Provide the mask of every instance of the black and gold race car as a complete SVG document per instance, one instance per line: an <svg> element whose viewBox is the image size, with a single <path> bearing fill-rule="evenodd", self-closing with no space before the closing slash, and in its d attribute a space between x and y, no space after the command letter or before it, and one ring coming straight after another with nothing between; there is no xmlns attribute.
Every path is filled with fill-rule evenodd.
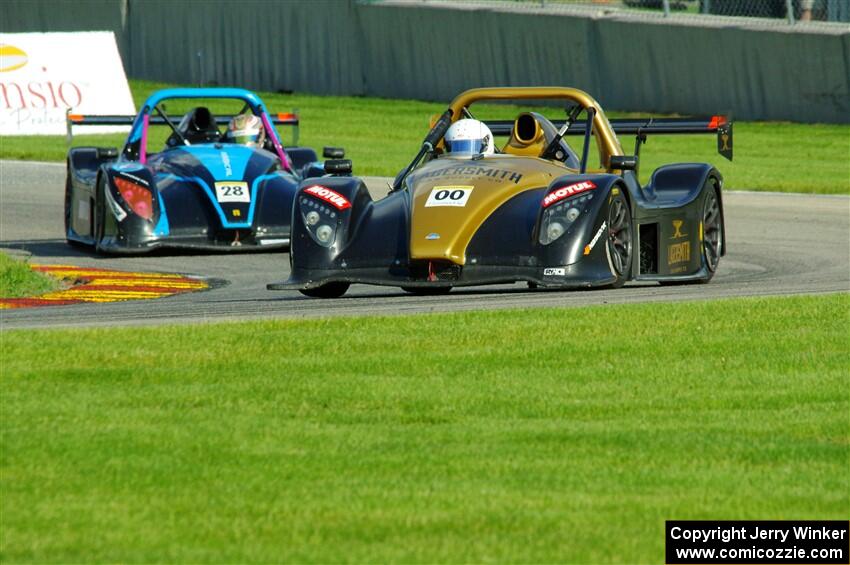
<svg viewBox="0 0 850 565"><path fill-rule="evenodd" d="M291 226L291 276L286 282L267 285L270 290L294 289L313 297L341 297L352 283L397 286L416 294L439 294L454 287L525 281L532 287L619 287L629 280L687 283L708 282L726 251L721 174L709 163L666 164L653 172L647 185L638 183L639 150L647 135L716 133L719 153L732 160L732 124L720 115L709 119L634 119L609 121L598 103L586 93L569 87L475 88L459 95L436 121L412 163L397 176L388 196L375 202L361 179L354 177L330 177L302 181L296 194ZM521 112L514 121L485 121L492 135L509 137L488 153L458 155L447 152L444 137L454 121L471 118L473 103L496 100L554 100L567 104L567 117L556 123L536 112ZM625 154L616 134L634 134L636 139L634 154ZM575 135L576 149L566 142Z"/></svg>

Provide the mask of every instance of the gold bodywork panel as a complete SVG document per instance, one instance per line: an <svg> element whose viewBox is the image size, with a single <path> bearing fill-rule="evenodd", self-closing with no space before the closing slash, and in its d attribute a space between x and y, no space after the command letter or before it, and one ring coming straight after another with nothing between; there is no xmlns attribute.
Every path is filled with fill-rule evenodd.
<svg viewBox="0 0 850 565"><path fill-rule="evenodd" d="M480 159L442 157L426 164L411 175L408 181L413 190L410 250L411 259L447 260L460 265L466 262L465 251L471 239L490 214L514 196L527 190L545 188L558 176L577 172L560 164L532 157L501 154Z"/></svg>

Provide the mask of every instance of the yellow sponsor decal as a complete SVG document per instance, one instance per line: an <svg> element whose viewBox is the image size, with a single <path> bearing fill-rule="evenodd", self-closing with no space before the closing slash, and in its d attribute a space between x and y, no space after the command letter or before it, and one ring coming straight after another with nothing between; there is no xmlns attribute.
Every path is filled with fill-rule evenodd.
<svg viewBox="0 0 850 565"><path fill-rule="evenodd" d="M6 44L0 44L0 72L12 71L20 68L26 65L28 61L28 56L24 51L14 46Z"/></svg>
<svg viewBox="0 0 850 565"><path fill-rule="evenodd" d="M675 219L677 220L672 220L672 224L674 229L674 233L671 237L671 239L677 239L682 238L687 236L688 234L682 233L681 229L684 222L683 220Z"/></svg>
<svg viewBox="0 0 850 565"><path fill-rule="evenodd" d="M674 244L668 246L668 266L678 263L689 262L690 260L690 241L685 241L685 242Z"/></svg>

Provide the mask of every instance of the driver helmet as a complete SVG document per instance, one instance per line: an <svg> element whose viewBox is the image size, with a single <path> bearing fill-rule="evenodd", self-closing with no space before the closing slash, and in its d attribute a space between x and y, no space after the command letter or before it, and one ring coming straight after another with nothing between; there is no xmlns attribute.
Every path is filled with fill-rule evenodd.
<svg viewBox="0 0 850 565"><path fill-rule="evenodd" d="M262 148L265 140L265 132L262 121L259 117L252 114L240 114L233 117L229 123L225 137L228 142L260 148Z"/></svg>
<svg viewBox="0 0 850 565"><path fill-rule="evenodd" d="M446 152L450 154L475 156L479 154L490 155L494 154L494 147L493 136L489 128L481 121L474 119L460 119L450 126L444 137Z"/></svg>

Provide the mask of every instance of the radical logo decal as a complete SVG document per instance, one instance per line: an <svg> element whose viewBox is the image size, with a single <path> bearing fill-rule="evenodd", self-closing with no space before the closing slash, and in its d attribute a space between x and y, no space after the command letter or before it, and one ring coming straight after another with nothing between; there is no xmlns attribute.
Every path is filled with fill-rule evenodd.
<svg viewBox="0 0 850 565"><path fill-rule="evenodd" d="M592 190L598 187L591 181L585 181L568 185L567 185L547 194L542 203L543 208L546 208L564 199L586 191Z"/></svg>
<svg viewBox="0 0 850 565"><path fill-rule="evenodd" d="M684 222L683 220L672 220L672 224L674 229L674 232L670 239L679 239L687 236L688 235L681 232L681 228Z"/></svg>
<svg viewBox="0 0 850 565"><path fill-rule="evenodd" d="M604 221L595 235L589 243L585 246L583 251L583 255L589 255L595 245L602 234L605 230L607 226L607 222Z"/></svg>
<svg viewBox="0 0 850 565"><path fill-rule="evenodd" d="M461 207L465 206L473 190L473 186L438 186L433 188L425 204L425 207L438 207L442 206Z"/></svg>
<svg viewBox="0 0 850 565"><path fill-rule="evenodd" d="M351 207L351 203L343 196L337 192L326 187L318 185L314 185L304 190L304 192L320 199L334 206L339 210L344 210Z"/></svg>
<svg viewBox="0 0 850 565"><path fill-rule="evenodd" d="M14 46L6 44L0 44L0 72L6 72L18 69L26 65L28 61L28 56L24 51Z"/></svg>

